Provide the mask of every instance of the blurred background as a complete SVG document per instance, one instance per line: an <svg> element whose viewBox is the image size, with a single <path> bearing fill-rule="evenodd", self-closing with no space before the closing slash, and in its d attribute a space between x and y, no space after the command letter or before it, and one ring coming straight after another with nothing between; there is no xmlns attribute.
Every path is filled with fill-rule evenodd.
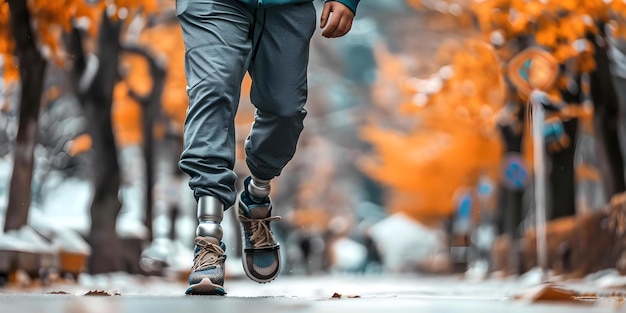
<svg viewBox="0 0 626 313"><path fill-rule="evenodd" d="M623 1L581 0L556 1L458 0L362 0L351 33L333 41L316 34L312 40L306 125L295 158L271 186L275 212L284 218L273 225L283 249L283 275L368 274L416 272L445 275L458 274L479 278L516 276L540 266L556 275L578 278L606 268L626 272L626 233L623 118L626 99L626 48L622 24L626 11ZM79 279L80 274L123 273L185 278L191 266L197 207L186 177L178 168L186 106L183 45L173 0L32 0L0 2L0 52L2 63L0 127L0 285ZM248 175L242 148L255 112L249 98L250 79L245 77L237 119L238 161L235 170L241 179ZM224 222L230 277L241 277L239 232L232 210L228 210ZM538 214L546 215L547 227L535 232ZM537 234L547 233L546 249L537 249ZM530 121L541 111L547 112L538 124ZM315 1L319 16L323 1Z"/></svg>

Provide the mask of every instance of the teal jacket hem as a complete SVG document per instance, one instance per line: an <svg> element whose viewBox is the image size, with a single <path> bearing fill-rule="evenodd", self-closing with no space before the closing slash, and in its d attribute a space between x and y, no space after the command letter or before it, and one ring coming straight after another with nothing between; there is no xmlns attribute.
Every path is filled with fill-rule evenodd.
<svg viewBox="0 0 626 313"><path fill-rule="evenodd" d="M314 0L238 0L251 7L268 7L288 4L309 2ZM336 1L341 3L347 6L354 13L356 13L357 6L360 0L324 0L325 2L332 1Z"/></svg>

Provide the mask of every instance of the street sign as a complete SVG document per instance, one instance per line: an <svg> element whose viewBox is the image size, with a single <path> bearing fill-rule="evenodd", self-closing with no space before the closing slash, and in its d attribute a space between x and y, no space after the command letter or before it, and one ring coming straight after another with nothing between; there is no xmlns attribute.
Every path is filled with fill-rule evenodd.
<svg viewBox="0 0 626 313"><path fill-rule="evenodd" d="M548 90L555 82L558 76L559 70L559 65L557 60L548 52L542 49L536 47L532 47L524 50L511 59L508 66L508 75L511 82L523 95L529 96L532 91L537 89L543 91Z"/></svg>
<svg viewBox="0 0 626 313"><path fill-rule="evenodd" d="M503 184L508 188L514 190L520 190L527 186L529 181L530 177L527 166L525 161L519 154L515 153L516 154L510 154L506 156L503 163L501 176Z"/></svg>

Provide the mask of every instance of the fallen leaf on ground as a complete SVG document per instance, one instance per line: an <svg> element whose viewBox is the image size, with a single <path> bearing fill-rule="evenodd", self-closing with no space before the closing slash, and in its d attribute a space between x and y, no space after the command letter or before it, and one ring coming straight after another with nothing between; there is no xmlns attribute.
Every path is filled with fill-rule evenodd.
<svg viewBox="0 0 626 313"><path fill-rule="evenodd" d="M108 292L101 290L93 290L88 292L83 296L117 296L121 295L120 293L116 291L112 291Z"/></svg>
<svg viewBox="0 0 626 313"><path fill-rule="evenodd" d="M575 297L577 298L575 299L583 300L587 300L587 301L591 300L595 300L594 301L598 299L598 295L595 293L585 293Z"/></svg>
<svg viewBox="0 0 626 313"><path fill-rule="evenodd" d="M521 294L514 297L517 300L524 300L534 302L579 302L581 294L573 290L568 289L556 285L551 283L543 284L542 285L531 288L527 290Z"/></svg>
<svg viewBox="0 0 626 313"><path fill-rule="evenodd" d="M332 296L331 298L336 299L342 298L343 296L344 295L335 292ZM347 295L344 297L349 298L362 298L360 297L362 296L353 294L354 295Z"/></svg>
<svg viewBox="0 0 626 313"><path fill-rule="evenodd" d="M70 293L63 291L52 291L54 292L50 292L46 294L57 295L66 295Z"/></svg>

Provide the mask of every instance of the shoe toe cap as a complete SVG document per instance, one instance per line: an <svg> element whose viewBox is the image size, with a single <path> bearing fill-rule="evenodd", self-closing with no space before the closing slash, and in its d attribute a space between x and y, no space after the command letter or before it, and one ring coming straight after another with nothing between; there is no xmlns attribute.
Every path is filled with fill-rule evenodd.
<svg viewBox="0 0 626 313"><path fill-rule="evenodd" d="M247 267L246 267L248 275L254 280L261 282L265 282L273 280L278 274L280 267L280 263L278 253L278 251L270 252L254 253L246 257Z"/></svg>

